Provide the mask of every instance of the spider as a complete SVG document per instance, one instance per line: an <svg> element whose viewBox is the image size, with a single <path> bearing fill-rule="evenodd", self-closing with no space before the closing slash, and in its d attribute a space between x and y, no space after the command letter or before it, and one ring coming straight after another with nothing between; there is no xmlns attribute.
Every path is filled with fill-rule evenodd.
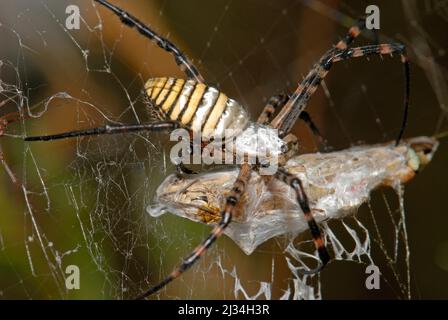
<svg viewBox="0 0 448 320"><path fill-rule="evenodd" d="M268 148L274 153L281 156L278 168L273 177L287 184L295 191L296 199L303 213L317 251L319 264L314 268L302 272L308 274L320 272L330 259L320 230L311 213L308 199L301 181L298 177L288 172L283 166L288 158L296 153L297 138L290 133L296 121L300 118L309 124L311 128L315 128L304 110L307 103L335 62L363 56L399 54L404 67L405 81L404 106L403 117L396 144L400 142L407 122L410 87L409 64L404 45L398 43L369 45L358 47L348 47L365 28L365 19L360 19L339 42L325 53L301 82L291 96L275 96L270 99L256 122L250 122L247 111L236 101L227 97L224 93L206 84L203 77L195 66L177 46L157 33L130 14L105 0L93 0L116 14L124 24L133 28L173 56L177 64L185 74L188 80L166 77L149 79L145 85L145 90L151 104L159 113L161 121L144 124L110 125L43 136L24 137L24 141L47 141L66 138L95 135L125 133L143 131L163 132L167 133L179 128L186 128L191 133L202 133L202 146L210 143L213 135L224 135L225 129L234 129L235 135L261 135L264 131L275 132L275 136L269 142ZM199 245L164 279L135 298L143 299L157 292L190 268L222 234L231 221L235 208L246 190L252 170L258 171L264 165L260 163L252 164L244 160L240 164L239 172L231 190L226 198L219 221L206 239Z"/></svg>

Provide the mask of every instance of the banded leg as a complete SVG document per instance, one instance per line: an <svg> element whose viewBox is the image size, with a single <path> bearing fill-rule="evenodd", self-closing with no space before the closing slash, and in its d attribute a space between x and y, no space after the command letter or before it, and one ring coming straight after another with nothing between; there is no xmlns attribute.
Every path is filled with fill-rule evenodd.
<svg viewBox="0 0 448 320"><path fill-rule="evenodd" d="M395 53L399 54L403 63L405 80L404 101L404 108L402 121L399 134L396 140L396 144L398 145L402 137L406 125L409 107L410 79L409 62L406 53L404 45L396 43L397 44L385 44L365 46L343 50L329 50L312 69L298 87L287 103L271 123L271 127L279 129L280 135L284 137L292 128L300 114L305 108L308 101L331 68L334 62L359 57L371 55L391 55Z"/></svg>
<svg viewBox="0 0 448 320"><path fill-rule="evenodd" d="M275 176L278 179L284 182L293 188L296 193L298 203L302 210L311 233L313 240L315 246L317 250L320 262L316 268L308 270L302 271L302 273L307 274L314 274L319 272L323 269L330 259L329 254L325 246L323 238L320 230L311 212L308 199L303 187L302 183L300 179L294 175L289 173L285 170L280 167Z"/></svg>
<svg viewBox="0 0 448 320"><path fill-rule="evenodd" d="M410 87L410 71L409 60L406 53L406 49L404 45L400 44L380 44L378 45L374 45L351 48L343 52L338 53L332 58L332 62L336 62L352 58L373 55L388 55L399 54L401 58L401 62L403 63L405 81L404 92L403 111L402 122L400 128L400 130L395 142L395 145L398 146L402 138L407 122L408 115L409 109Z"/></svg>
<svg viewBox="0 0 448 320"><path fill-rule="evenodd" d="M310 115L307 111L306 112L305 110L301 112L299 116L299 120L303 121L308 127L311 131L314 137L318 139L318 141L319 145L324 147L325 148L327 147L326 143L318 128L313 121Z"/></svg>
<svg viewBox="0 0 448 320"><path fill-rule="evenodd" d="M357 24L351 27L345 35L344 38L339 41L334 47L335 49L339 50L343 50L347 49L350 44L357 38L366 27L365 18L360 18L362 19L359 19Z"/></svg>
<svg viewBox="0 0 448 320"><path fill-rule="evenodd" d="M252 168L249 164L246 163L241 166L239 174L229 194L226 199L224 210L221 213L221 218L218 224L209 235L191 254L184 258L181 264L177 267L163 280L135 298L139 300L143 299L160 290L172 281L180 276L194 264L207 250L222 234L231 221L233 214L233 212L241 197L244 193L249 180Z"/></svg>
<svg viewBox="0 0 448 320"><path fill-rule="evenodd" d="M113 5L105 0L94 0L104 6L110 10L118 16L122 22L130 27L135 27L138 31L141 34L157 44L159 47L173 55L176 63L187 76L187 77L195 80L202 83L204 82L204 78L201 75L198 70L188 58L173 43L159 35L154 31L136 18L125 11Z"/></svg>
<svg viewBox="0 0 448 320"><path fill-rule="evenodd" d="M277 109L283 107L289 99L288 95L281 93L282 94L275 95L269 98L269 99L261 114L260 115L257 120L257 123L264 124L268 124L272 119L274 114Z"/></svg>
<svg viewBox="0 0 448 320"><path fill-rule="evenodd" d="M278 94L280 95L275 95L270 98L267 103L259 117L256 123L265 124L269 124L273 117L276 110L283 107L287 103L289 96L285 94ZM317 126L316 126L308 112L302 111L299 116L299 119L303 121L308 127L311 131L314 136L318 138L319 144L324 145L324 140Z"/></svg>
<svg viewBox="0 0 448 320"><path fill-rule="evenodd" d="M122 125L116 125L112 126L108 125L100 127L92 128L81 130L70 131L62 133L50 135L42 136L29 136L24 138L24 141L47 141L86 136L109 134L114 134L136 132L144 131L161 132L168 132L182 127L181 123L174 121L161 121L148 124Z"/></svg>

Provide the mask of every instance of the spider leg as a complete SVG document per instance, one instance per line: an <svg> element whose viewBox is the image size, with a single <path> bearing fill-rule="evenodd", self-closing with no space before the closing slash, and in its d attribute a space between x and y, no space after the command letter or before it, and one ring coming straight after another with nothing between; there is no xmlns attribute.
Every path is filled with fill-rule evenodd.
<svg viewBox="0 0 448 320"><path fill-rule="evenodd" d="M257 120L257 123L263 124L267 124L271 121L276 110L284 106L288 100L288 95L281 93L282 94L275 95L269 98L268 102L266 104Z"/></svg>
<svg viewBox="0 0 448 320"><path fill-rule="evenodd" d="M249 180L252 169L250 165L246 163L241 165L239 174L228 196L227 196L224 209L221 213L221 218L218 224L209 235L191 254L184 258L181 264L177 267L163 280L135 298L139 300L143 299L158 291L164 287L169 283L180 276L194 264L207 250L222 234L231 221L235 207L236 207L241 197L244 193Z"/></svg>
<svg viewBox="0 0 448 320"><path fill-rule="evenodd" d="M267 103L259 117L256 123L267 125L272 119L276 110L283 107L287 103L289 96L285 94L281 93L282 94L275 95L270 98ZM318 139L318 143L325 146L324 140L317 126L316 126L309 113L305 111L302 111L299 116L299 119L303 121L308 127L311 131L314 136Z"/></svg>
<svg viewBox="0 0 448 320"><path fill-rule="evenodd" d="M314 274L320 272L325 266L329 262L330 258L329 254L325 246L323 237L319 228L311 212L308 199L302 184L301 180L296 176L292 174L281 168L279 168L275 176L278 179L284 182L293 188L296 193L297 200L303 212L312 236L314 244L317 250L320 261L319 265L315 269L300 271L304 274Z"/></svg>
<svg viewBox="0 0 448 320"><path fill-rule="evenodd" d="M325 148L326 147L327 147L326 143L318 128L313 121L310 115L307 111L306 112L305 110L300 113L299 118L301 120L306 124L311 131L314 137L318 139L318 143Z"/></svg>
<svg viewBox="0 0 448 320"><path fill-rule="evenodd" d="M198 172L189 168L182 162L180 162L180 163L176 165L176 169L179 175L191 175L198 174Z"/></svg>
<svg viewBox="0 0 448 320"><path fill-rule="evenodd" d="M398 146L403 136L407 121L409 110L410 84L410 70L409 61L406 52L405 46L401 44L381 44L377 45L374 45L358 47L349 49L344 52L336 54L333 59L333 62L335 62L348 59L352 57L358 57L372 55L385 55L397 53L401 56L401 62L403 63L405 80L403 110L402 122L401 124L399 133L395 141L395 145Z"/></svg>
<svg viewBox="0 0 448 320"><path fill-rule="evenodd" d="M120 125L112 126L108 125L100 127L92 128L81 130L75 130L57 134L42 136L29 136L24 138L24 141L46 141L78 137L83 136L87 136L109 134L113 134L135 132L145 131L160 132L165 132L174 130L182 127L181 123L174 121L162 121L146 124Z"/></svg>
<svg viewBox="0 0 448 320"><path fill-rule="evenodd" d="M410 79L409 62L406 53L405 46L396 42L395 44L387 44L371 45L354 48L350 48L345 50L329 50L312 69L298 87L284 107L280 111L270 124L274 128L278 128L281 136L286 135L292 128L300 114L305 108L307 103L321 82L329 72L334 62L359 57L373 55L391 55L395 53L399 54L404 67L405 82L404 99L404 108L402 121L399 134L396 140L396 144L398 145L402 137L406 125L409 107Z"/></svg>
<svg viewBox="0 0 448 320"><path fill-rule="evenodd" d="M355 40L366 27L365 18L362 18L358 20L357 24L351 27L345 35L344 38L339 41L334 47L335 49L339 50L343 50L347 49L350 44Z"/></svg>
<svg viewBox="0 0 448 320"><path fill-rule="evenodd" d="M358 19L357 24L350 27L348 31L345 35L334 47L334 49L339 50L343 50L347 49L350 44L366 29L366 17L362 17ZM375 44L379 44L379 38L378 33L376 29L371 29L373 30L369 30L373 33L373 43Z"/></svg>
<svg viewBox="0 0 448 320"><path fill-rule="evenodd" d="M176 63L187 76L189 78L195 79L197 81L203 83L204 79L201 75L198 70L193 64L187 57L186 55L182 53L180 49L170 41L163 37L159 35L154 31L136 18L125 11L113 5L105 0L94 0L104 6L110 10L118 16L123 23L130 27L135 27L138 31L141 34L157 44L159 47L173 55Z"/></svg>

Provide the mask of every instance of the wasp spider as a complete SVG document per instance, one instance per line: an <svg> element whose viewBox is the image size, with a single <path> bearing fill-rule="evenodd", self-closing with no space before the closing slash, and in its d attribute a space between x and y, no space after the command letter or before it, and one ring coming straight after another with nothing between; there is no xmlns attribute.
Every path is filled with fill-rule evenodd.
<svg viewBox="0 0 448 320"><path fill-rule="evenodd" d="M249 117L245 109L237 102L215 88L208 86L198 70L193 64L173 43L159 35L132 15L104 0L95 0L118 16L123 23L135 29L163 49L172 54L177 64L185 74L188 80L166 77L149 79L144 87L152 105L163 116L163 120L146 124L138 124L105 126L44 136L25 137L25 141L43 141L82 136L147 131L169 132L178 128L186 128L192 133L202 133L201 145L208 145L212 136L225 135L225 130L230 128L239 135L261 135L265 131L277 132L270 142L271 153L284 156L274 177L289 185L295 192L297 202L302 210L311 233L320 262L318 266L304 272L310 274L319 272L330 260L321 232L311 213L308 199L301 181L297 176L290 173L282 166L295 152L294 147L296 139L290 132L297 120L301 118L310 124L311 129L315 128L304 111L308 101L335 62L363 56L399 54L404 67L405 77L405 93L403 118L399 134L396 140L397 145L403 134L407 118L410 86L409 81L409 65L404 45L398 43L388 44L379 44L356 47L348 47L366 26L363 19L355 26L351 27L345 37L325 53L301 82L291 96L274 96L268 103L255 123L248 121ZM199 245L163 280L139 295L137 299L143 299L156 292L178 277L193 265L222 234L231 221L235 207L246 190L252 169L259 171L261 164L250 164L244 161L240 166L239 173L221 211L220 220L207 238ZM274 118L275 108L280 109Z"/></svg>

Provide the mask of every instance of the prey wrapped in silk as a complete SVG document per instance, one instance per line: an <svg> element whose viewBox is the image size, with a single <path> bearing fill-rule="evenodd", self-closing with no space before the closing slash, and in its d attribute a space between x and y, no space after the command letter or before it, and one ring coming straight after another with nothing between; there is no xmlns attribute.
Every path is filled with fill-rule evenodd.
<svg viewBox="0 0 448 320"><path fill-rule="evenodd" d="M319 223L325 221L342 218L355 213L360 206L368 200L371 192L380 187L396 187L410 181L422 167L429 163L437 149L438 143L435 139L427 137L418 137L403 141L398 147L394 143L358 146L336 152L303 154L293 157L287 163L284 169L300 178L306 191L314 219ZM307 222L297 202L294 190L281 181L269 176L263 176L253 171L246 192L236 209L232 221L225 232L246 254L250 254L262 243L273 237L291 233L298 234L308 230ZM194 221L212 225L216 224L220 218L220 210L238 174L237 168L227 168L223 170L188 176L171 175L160 185L157 191L155 205L148 206L148 212L155 217L168 212Z"/></svg>

